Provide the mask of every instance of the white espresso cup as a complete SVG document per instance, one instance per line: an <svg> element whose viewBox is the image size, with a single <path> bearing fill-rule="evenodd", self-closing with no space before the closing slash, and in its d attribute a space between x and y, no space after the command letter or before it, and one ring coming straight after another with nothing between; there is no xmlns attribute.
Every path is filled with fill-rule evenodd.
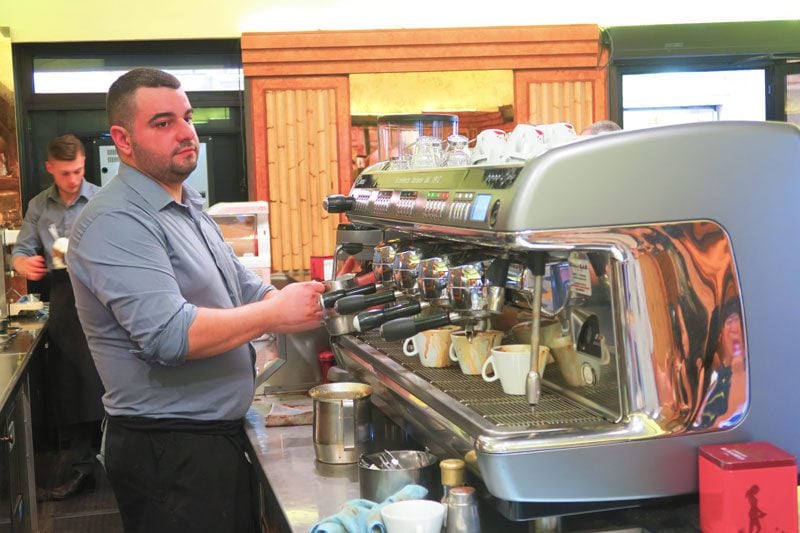
<svg viewBox="0 0 800 533"><path fill-rule="evenodd" d="M548 147L556 147L571 142L577 138L577 134L573 125L565 122L558 123L555 123L536 126L544 132L544 139Z"/></svg>
<svg viewBox="0 0 800 533"><path fill-rule="evenodd" d="M484 363L481 369L481 377L488 382L500 380L502 389L506 394L515 395L524 395L527 376L531 368L531 361L530 344L514 344L512 345L504 345L493 348L489 357ZM540 345L538 372L542 376L549 357L549 347ZM488 375L489 366L493 368L493 375Z"/></svg>
<svg viewBox="0 0 800 533"><path fill-rule="evenodd" d="M456 332L451 334L451 343L449 353L450 360L458 362L462 372L467 375L477 375L481 374L481 367L489 356L493 347L499 345L502 340L503 332L498 330L486 330L473 332L472 338L468 338L466 332L462 331Z"/></svg>
<svg viewBox="0 0 800 533"><path fill-rule="evenodd" d="M472 155L472 162L475 164L497 164L503 162L506 154L507 133L500 129L487 129L480 132L477 137L475 148Z"/></svg>
<svg viewBox="0 0 800 533"><path fill-rule="evenodd" d="M460 328L454 325L450 325L440 328L424 331L406 339L403 344L403 353L410 357L419 356L422 365L428 367L445 367L450 366L451 362L449 352L451 343L450 336L453 332L458 331Z"/></svg>
<svg viewBox="0 0 800 533"><path fill-rule="evenodd" d="M544 131L536 126L529 124L518 124L510 134L507 142L505 155L507 160L526 160L536 156L543 152L547 148Z"/></svg>
<svg viewBox="0 0 800 533"><path fill-rule="evenodd" d="M439 502L428 500L405 500L388 504L382 507L380 513L388 533L440 533L444 522L445 506Z"/></svg>

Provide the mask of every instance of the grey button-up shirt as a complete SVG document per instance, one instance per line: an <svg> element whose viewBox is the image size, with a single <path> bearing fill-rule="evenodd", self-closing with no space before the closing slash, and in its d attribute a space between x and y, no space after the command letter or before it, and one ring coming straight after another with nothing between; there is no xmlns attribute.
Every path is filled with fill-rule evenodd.
<svg viewBox="0 0 800 533"><path fill-rule="evenodd" d="M17 257L30 257L42 254L46 259L48 269L53 269L52 255L51 251L54 239L49 231L50 224L54 224L60 237L69 237L75 220L88 201L100 188L95 185L84 180L82 184L77 199L68 207L60 197L55 184L36 195L29 203L27 211L15 245L12 252L12 260Z"/></svg>
<svg viewBox="0 0 800 533"><path fill-rule="evenodd" d="M117 177L108 183L88 204L76 221L71 235L67 263L75 294L77 309L97 368L106 389L103 399L106 411L111 415L204 420L231 420L244 416L254 397L254 351L249 343L208 359L187 360L188 332L198 308L231 308L262 299L271 288L242 266L212 219L201 211L203 199L193 188L184 185L182 202L178 203L156 182L129 166L121 163Z"/></svg>

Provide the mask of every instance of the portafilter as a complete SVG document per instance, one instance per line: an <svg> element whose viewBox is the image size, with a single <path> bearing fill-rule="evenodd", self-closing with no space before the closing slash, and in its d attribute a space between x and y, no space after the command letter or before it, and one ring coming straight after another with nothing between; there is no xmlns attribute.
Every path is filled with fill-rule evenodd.
<svg viewBox="0 0 800 533"><path fill-rule="evenodd" d="M447 291L447 284L449 277L450 261L448 256L437 256L420 260L418 267L417 284L419 296L430 304L442 307L449 305L449 299Z"/></svg>
<svg viewBox="0 0 800 533"><path fill-rule="evenodd" d="M492 314L500 313L505 302L505 288L509 266L509 262L507 258L502 257L491 260L477 261L449 268L447 284L447 289L450 305L453 311L471 316L475 318L485 318Z"/></svg>
<svg viewBox="0 0 800 533"><path fill-rule="evenodd" d="M396 289L401 291L409 295L415 295L417 292L417 286L418 268L423 256L423 250L416 248L415 248L395 252L393 266L393 277Z"/></svg>
<svg viewBox="0 0 800 533"><path fill-rule="evenodd" d="M388 286L394 283L393 274L393 267L396 251L395 246L390 244L379 245L374 248L372 266L375 277L377 282Z"/></svg>
<svg viewBox="0 0 800 533"><path fill-rule="evenodd" d="M478 261L450 268L448 280L446 284L450 302L453 312L436 313L426 316L419 315L412 317L400 318L386 322L381 326L380 334L383 339L389 341L411 337L419 332L452 324L462 324L469 335L471 331L485 329L487 323L486 318L493 314L500 313L504 304L504 290L509 262L505 256L492 260Z"/></svg>

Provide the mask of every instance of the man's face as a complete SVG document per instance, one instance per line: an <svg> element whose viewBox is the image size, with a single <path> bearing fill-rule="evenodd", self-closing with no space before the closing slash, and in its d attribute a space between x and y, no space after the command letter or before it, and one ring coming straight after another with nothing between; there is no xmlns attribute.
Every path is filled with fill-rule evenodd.
<svg viewBox="0 0 800 533"><path fill-rule="evenodd" d="M84 177L85 155L79 155L75 160L68 161L49 159L45 162L46 170L53 176L56 187L67 196L74 195L78 193L83 182Z"/></svg>
<svg viewBox="0 0 800 533"><path fill-rule="evenodd" d="M133 162L140 171L163 183L174 184L183 182L196 167L199 149L199 141L192 121L193 111L184 90L161 88L139 88L135 95L135 112L130 134Z"/></svg>

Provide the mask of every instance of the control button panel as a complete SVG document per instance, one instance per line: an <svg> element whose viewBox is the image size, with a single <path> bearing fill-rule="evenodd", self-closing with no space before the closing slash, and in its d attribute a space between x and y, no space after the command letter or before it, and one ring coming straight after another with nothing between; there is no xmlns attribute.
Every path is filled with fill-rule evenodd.
<svg viewBox="0 0 800 533"><path fill-rule="evenodd" d="M522 169L519 167L510 167L506 168L491 168L486 170L483 179L488 186L493 189L503 189L511 187Z"/></svg>
<svg viewBox="0 0 800 533"><path fill-rule="evenodd" d="M444 216L449 196L449 192L445 191L430 191L426 193L424 211L423 216L430 219L442 219Z"/></svg>
<svg viewBox="0 0 800 533"><path fill-rule="evenodd" d="M400 196L397 202L396 211L398 215L405 216L412 216L418 195L417 191L401 191Z"/></svg>
<svg viewBox="0 0 800 533"><path fill-rule="evenodd" d="M390 202L394 191L388 190L382 190L378 192L378 193L373 203L373 213L377 215L384 215L388 213Z"/></svg>
<svg viewBox="0 0 800 533"><path fill-rule="evenodd" d="M474 192L455 192L448 215L451 220L458 221L467 221L471 204L474 198Z"/></svg>
<svg viewBox="0 0 800 533"><path fill-rule="evenodd" d="M371 197L371 193L365 193L367 194L360 193L362 194L355 194L355 205L352 212L367 214L369 206Z"/></svg>

